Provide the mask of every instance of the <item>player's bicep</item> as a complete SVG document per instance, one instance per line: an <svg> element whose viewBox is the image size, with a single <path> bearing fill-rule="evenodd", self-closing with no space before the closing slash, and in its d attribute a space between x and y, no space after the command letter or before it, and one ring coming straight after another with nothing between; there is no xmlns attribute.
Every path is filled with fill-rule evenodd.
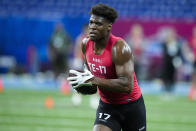
<svg viewBox="0 0 196 131"><path fill-rule="evenodd" d="M132 60L130 58L130 60L126 62L123 64L116 64L115 69L116 67L116 72L118 77L122 78L123 77L127 77L125 78L131 79L132 76L134 71L134 65Z"/></svg>
<svg viewBox="0 0 196 131"><path fill-rule="evenodd" d="M130 48L126 42L122 41L117 42L113 47L112 50L112 60L115 64L115 67L117 75L119 79L123 79L127 85L128 84L131 87L133 87L134 71L134 67L133 56Z"/></svg>
<svg viewBox="0 0 196 131"><path fill-rule="evenodd" d="M133 73L134 69L133 57L132 52L130 48L126 42L121 40L119 41L117 41L115 45L113 47L111 53L112 57L112 61L114 62L116 69L117 75L122 75L129 76Z"/></svg>

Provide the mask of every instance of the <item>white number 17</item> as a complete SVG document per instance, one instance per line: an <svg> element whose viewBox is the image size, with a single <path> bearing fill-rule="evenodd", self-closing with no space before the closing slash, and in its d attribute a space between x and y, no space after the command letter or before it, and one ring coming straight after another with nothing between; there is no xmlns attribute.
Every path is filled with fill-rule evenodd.
<svg viewBox="0 0 196 131"><path fill-rule="evenodd" d="M106 120L110 118L111 115L106 113L99 113L99 118L101 119L102 118Z"/></svg>

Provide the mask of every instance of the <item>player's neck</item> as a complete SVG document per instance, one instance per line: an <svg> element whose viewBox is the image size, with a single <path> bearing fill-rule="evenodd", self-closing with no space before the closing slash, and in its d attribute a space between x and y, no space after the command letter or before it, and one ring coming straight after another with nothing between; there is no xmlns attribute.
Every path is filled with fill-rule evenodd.
<svg viewBox="0 0 196 131"><path fill-rule="evenodd" d="M94 53L98 55L100 55L104 50L106 46L106 45L108 42L110 34L108 34L107 37L103 37L105 38L95 42L94 47Z"/></svg>
<svg viewBox="0 0 196 131"><path fill-rule="evenodd" d="M97 41L95 41L95 43L94 48L97 49L104 49L106 45L108 42L110 36L110 32L107 36Z"/></svg>

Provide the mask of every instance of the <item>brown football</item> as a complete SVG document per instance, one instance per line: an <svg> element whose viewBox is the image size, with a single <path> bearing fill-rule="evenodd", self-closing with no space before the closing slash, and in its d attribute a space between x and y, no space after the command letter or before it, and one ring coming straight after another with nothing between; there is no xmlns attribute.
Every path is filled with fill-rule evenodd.
<svg viewBox="0 0 196 131"><path fill-rule="evenodd" d="M97 91L97 86L95 85L91 86L83 86L79 87L76 89L75 90L79 93L84 95L88 95L95 94ZM69 77L72 76L76 76L73 74L69 73ZM78 70L76 71L82 72L84 71Z"/></svg>

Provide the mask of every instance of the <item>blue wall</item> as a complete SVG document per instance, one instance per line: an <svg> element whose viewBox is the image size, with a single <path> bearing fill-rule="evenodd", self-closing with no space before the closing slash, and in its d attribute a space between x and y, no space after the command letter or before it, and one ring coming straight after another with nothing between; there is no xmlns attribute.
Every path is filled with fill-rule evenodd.
<svg viewBox="0 0 196 131"><path fill-rule="evenodd" d="M18 63L21 64L26 64L26 60L27 50L28 46L33 45L37 48L38 54L41 61L47 61L47 56L46 52L48 43L54 27L56 23L60 22L59 21L55 21L38 19L29 19L21 17L8 17L4 18L0 18L0 54L7 55L11 55L15 56ZM80 17L74 18L69 17L65 17L60 21L64 23L65 28L74 42L76 36L80 33L82 25L87 22L87 19L83 18L78 18Z"/></svg>

